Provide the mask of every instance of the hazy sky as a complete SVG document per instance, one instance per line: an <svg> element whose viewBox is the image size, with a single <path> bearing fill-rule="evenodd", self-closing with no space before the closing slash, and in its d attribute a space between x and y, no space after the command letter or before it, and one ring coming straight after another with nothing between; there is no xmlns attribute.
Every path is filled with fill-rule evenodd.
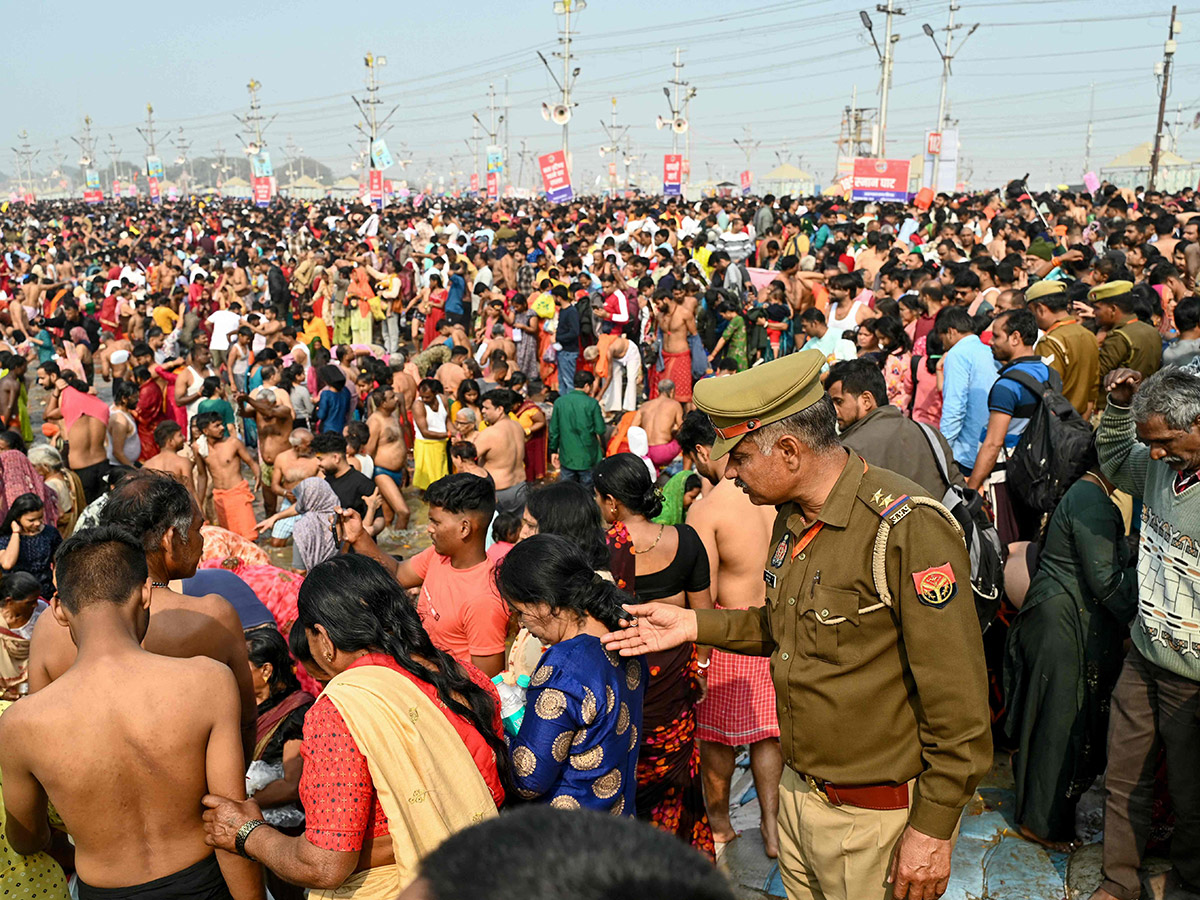
<svg viewBox="0 0 1200 900"><path fill-rule="evenodd" d="M508 3L346 3L208 0L205 4L30 2L9 8L5 32L9 48L28 47L0 59L9 128L0 158L0 171L13 172L16 133L23 128L48 169L56 141L69 166L74 164L83 115L91 115L100 163L108 163L109 133L128 161L146 152L135 125L144 124L146 102L153 102L158 135L181 129L194 157L239 148L235 115L248 111L248 81L259 80L264 116L277 116L265 133L278 168L289 140L342 175L348 173L360 115L349 95L363 96L365 51L387 56L380 116L399 104L386 135L394 157L414 160L405 173L410 180L474 169L464 138L471 138L473 111L488 125L488 85L493 82L501 105L507 74L512 178L518 175L522 139L531 153L558 149L562 132L541 118L540 103L557 100L558 90L535 53L541 49L560 78L559 26L551 0L518 0ZM640 2L593 0L573 20L573 65L580 67L570 137L577 183L592 184L609 162L598 155L613 99L642 167L659 178L672 133L655 129L655 116L670 114L661 89L671 76L675 46L682 48L683 78L697 89L689 111L693 181L709 176L736 179L746 160L733 138L756 144L749 167L760 176L786 158L829 183L843 110L857 85L859 106L878 105L879 62L854 5L845 0ZM1081 179L1091 83L1095 84L1094 168L1153 136L1158 95L1153 66L1161 57L1171 3L1162 0L961 0L957 23L981 23L955 60L949 91L951 117L958 120L963 164L979 187L1031 171L1031 185ZM927 21L943 42L948 9L946 0L909 0L901 4L887 138L891 157L917 154L937 116L941 62L935 46L920 30ZM1183 104L1178 152L1190 159L1200 157L1200 132L1188 128L1200 109L1200 7L1181 5L1179 44L1166 122L1171 125ZM881 44L885 17L867 3ZM159 144L160 156L174 158L178 150ZM526 163L522 181L531 185L534 170Z"/></svg>

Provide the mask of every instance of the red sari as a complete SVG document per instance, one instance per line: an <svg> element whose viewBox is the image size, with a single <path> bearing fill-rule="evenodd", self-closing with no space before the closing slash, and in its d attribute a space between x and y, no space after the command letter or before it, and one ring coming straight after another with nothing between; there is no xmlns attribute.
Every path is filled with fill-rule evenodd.
<svg viewBox="0 0 1200 900"><path fill-rule="evenodd" d="M431 308L426 316L422 349L428 349L439 337L438 327L445 315L444 306L448 293L445 288L431 293L431 300L440 300L441 306L431 303Z"/></svg>

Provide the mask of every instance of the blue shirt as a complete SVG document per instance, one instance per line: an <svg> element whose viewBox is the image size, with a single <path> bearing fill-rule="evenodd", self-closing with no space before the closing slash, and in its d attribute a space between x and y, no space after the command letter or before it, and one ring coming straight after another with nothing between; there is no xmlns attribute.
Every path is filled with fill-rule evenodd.
<svg viewBox="0 0 1200 900"><path fill-rule="evenodd" d="M514 778L519 794L524 798L554 805L576 805L606 813L630 816L635 815L636 769L641 740L643 699L649 675L646 663L639 657L624 658L604 649L598 637L580 635L551 647L542 656L528 689L526 711L519 733L511 740Z"/></svg>
<svg viewBox="0 0 1200 900"><path fill-rule="evenodd" d="M994 359L990 350L976 335L972 334L961 339L944 354L943 406L940 430L952 449L956 462L968 469L973 468L989 416L988 399L990 390L997 377Z"/></svg>
<svg viewBox="0 0 1200 900"><path fill-rule="evenodd" d="M324 433L329 432L341 434L345 426L352 403L350 391L344 387L339 391L333 391L329 389L322 391L317 410L317 418L320 422L319 432Z"/></svg>
<svg viewBox="0 0 1200 900"><path fill-rule="evenodd" d="M190 596L202 596L206 594L216 594L225 598L234 608L238 614L244 630L275 623L274 617L249 585L235 573L225 569L198 569L193 577L182 580L182 592Z"/></svg>
<svg viewBox="0 0 1200 900"><path fill-rule="evenodd" d="M463 301L466 290L466 281L461 275L455 274L450 277L447 297L444 307L447 314L460 315L464 312Z"/></svg>
<svg viewBox="0 0 1200 900"><path fill-rule="evenodd" d="M1016 370L1025 373L1044 384L1050 380L1049 369L1038 356L1013 361L1002 368L997 379L991 387L988 398L988 411L1008 414L1011 418L1006 434L1005 446L1010 449L1016 446L1021 435L1027 426L1040 400L1029 388L1012 378L1004 377L1006 373Z"/></svg>

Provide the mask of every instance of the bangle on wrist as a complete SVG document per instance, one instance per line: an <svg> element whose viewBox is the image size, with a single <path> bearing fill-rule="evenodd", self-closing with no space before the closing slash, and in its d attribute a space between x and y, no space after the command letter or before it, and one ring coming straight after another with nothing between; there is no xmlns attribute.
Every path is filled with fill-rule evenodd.
<svg viewBox="0 0 1200 900"><path fill-rule="evenodd" d="M235 851L239 855L249 859L252 858L245 850L245 844L251 833L260 826L267 824L263 819L256 818L246 821L239 829L235 838Z"/></svg>
<svg viewBox="0 0 1200 900"><path fill-rule="evenodd" d="M697 663L698 667L702 670L708 669L711 664L711 660L707 660L702 662L698 661Z"/></svg>

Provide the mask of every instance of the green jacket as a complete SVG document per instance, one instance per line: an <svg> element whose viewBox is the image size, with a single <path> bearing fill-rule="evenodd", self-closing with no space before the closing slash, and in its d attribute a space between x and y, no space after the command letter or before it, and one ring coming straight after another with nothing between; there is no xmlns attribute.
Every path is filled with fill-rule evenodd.
<svg viewBox="0 0 1200 900"><path fill-rule="evenodd" d="M549 423L549 449L551 453L559 453L561 467L577 471L591 470L603 457L602 441L606 428L599 403L583 391L576 389L555 401Z"/></svg>

